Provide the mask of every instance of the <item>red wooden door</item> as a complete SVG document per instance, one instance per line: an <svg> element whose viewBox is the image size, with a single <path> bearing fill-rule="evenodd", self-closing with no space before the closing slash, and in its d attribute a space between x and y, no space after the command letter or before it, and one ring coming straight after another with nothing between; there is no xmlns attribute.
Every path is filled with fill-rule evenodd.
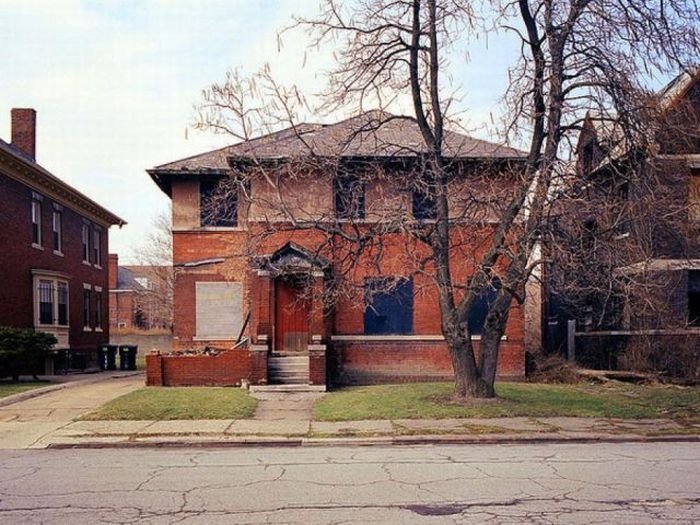
<svg viewBox="0 0 700 525"><path fill-rule="evenodd" d="M278 279L275 284L275 350L280 351L306 351L308 342L310 303L308 298L304 297L304 290L303 283L297 280Z"/></svg>

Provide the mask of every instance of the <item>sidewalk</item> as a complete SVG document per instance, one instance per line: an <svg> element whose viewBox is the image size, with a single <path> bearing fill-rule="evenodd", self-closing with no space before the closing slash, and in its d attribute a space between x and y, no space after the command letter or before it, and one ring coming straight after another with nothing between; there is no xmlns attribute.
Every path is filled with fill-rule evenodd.
<svg viewBox="0 0 700 525"><path fill-rule="evenodd" d="M312 421L312 408L314 401L325 394L319 393L283 393L258 392L251 394L260 401L253 418L234 420L144 421L76 421L49 435L36 445L57 448L76 447L153 446L231 446L254 445L265 446L384 445L448 443L582 442L671 440L700 441L700 426L686 427L671 420L630 420L556 417L544 418L488 418L426 420L422 419L373 420L338 422Z"/></svg>

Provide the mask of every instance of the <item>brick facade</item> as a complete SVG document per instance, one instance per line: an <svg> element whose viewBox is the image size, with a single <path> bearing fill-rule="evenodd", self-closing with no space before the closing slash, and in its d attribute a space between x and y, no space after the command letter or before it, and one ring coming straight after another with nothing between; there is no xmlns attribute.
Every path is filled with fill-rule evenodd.
<svg viewBox="0 0 700 525"><path fill-rule="evenodd" d="M45 331L60 331L59 347L93 353L98 345L109 341L109 316L107 258L109 225L122 221L46 172L32 160L35 146L33 136L24 125L21 130L14 132L31 151L26 152L0 141L0 271L3 299L0 303L0 326L40 329L35 278L53 278L68 283L68 329L43 327ZM33 243L32 200L39 202L40 214L40 243ZM53 214L60 211L61 223L61 250L54 250L53 237ZM86 224L90 233L90 262L83 262L82 231ZM86 286L90 291L90 320L88 328L83 324L83 299ZM92 251L95 230L100 230L99 262L95 260ZM98 293L101 294L99 324L95 321Z"/></svg>

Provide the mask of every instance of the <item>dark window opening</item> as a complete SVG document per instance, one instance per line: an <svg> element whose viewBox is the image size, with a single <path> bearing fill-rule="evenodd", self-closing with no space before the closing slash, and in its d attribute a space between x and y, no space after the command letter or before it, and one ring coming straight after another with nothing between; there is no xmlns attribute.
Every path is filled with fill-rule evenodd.
<svg viewBox="0 0 700 525"><path fill-rule="evenodd" d="M381 335L386 334L411 334L413 330L413 284L411 279L401 279L397 281L387 278L374 278L365 280L366 306L364 316L364 330L365 334Z"/></svg>
<svg viewBox="0 0 700 525"><path fill-rule="evenodd" d="M54 281L44 280L40 280L39 285L39 323L43 325L52 325L54 322Z"/></svg>
<svg viewBox="0 0 700 525"><path fill-rule="evenodd" d="M339 219L361 219L365 217L365 187L359 176L354 174L346 174L337 176L334 180L334 194L336 217Z"/></svg>
<svg viewBox="0 0 700 525"><path fill-rule="evenodd" d="M57 252L62 252L63 245L62 244L62 212L55 210L53 213L53 225L52 229L53 237L53 250Z"/></svg>
<svg viewBox="0 0 700 525"><path fill-rule="evenodd" d="M90 309L91 291L88 289L83 289L83 326L86 328L90 328L90 320L91 322L90 313Z"/></svg>
<svg viewBox="0 0 700 525"><path fill-rule="evenodd" d="M700 327L700 270L690 270L688 276L688 302L689 326Z"/></svg>
<svg viewBox="0 0 700 525"><path fill-rule="evenodd" d="M58 325L64 326L68 326L68 285L63 282L59 282L57 291L58 305Z"/></svg>
<svg viewBox="0 0 700 525"><path fill-rule="evenodd" d="M202 226L225 227L235 227L238 223L238 183L232 179L222 179L218 181L200 181L200 217Z"/></svg>
<svg viewBox="0 0 700 525"><path fill-rule="evenodd" d="M94 321L94 328L102 328L102 292L95 292L95 298Z"/></svg>
<svg viewBox="0 0 700 525"><path fill-rule="evenodd" d="M489 284L484 287L474 301L470 310L467 314L468 329L471 335L482 335L489 309L496 300L501 284L499 277L494 277Z"/></svg>
<svg viewBox="0 0 700 525"><path fill-rule="evenodd" d="M412 209L414 218L418 220L435 220L437 217L437 212L436 203L433 197L427 193L421 190L414 190L412 196Z"/></svg>

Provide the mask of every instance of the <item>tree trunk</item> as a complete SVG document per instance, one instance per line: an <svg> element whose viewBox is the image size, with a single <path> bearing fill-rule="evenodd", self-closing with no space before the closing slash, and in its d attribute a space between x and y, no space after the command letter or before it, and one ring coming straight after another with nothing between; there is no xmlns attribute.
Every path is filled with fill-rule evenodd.
<svg viewBox="0 0 700 525"><path fill-rule="evenodd" d="M455 395L458 399L477 398L493 398L496 394L492 383L490 384L482 378L476 365L471 340L464 337L459 337L453 340L448 339L447 342L451 357L455 376Z"/></svg>

